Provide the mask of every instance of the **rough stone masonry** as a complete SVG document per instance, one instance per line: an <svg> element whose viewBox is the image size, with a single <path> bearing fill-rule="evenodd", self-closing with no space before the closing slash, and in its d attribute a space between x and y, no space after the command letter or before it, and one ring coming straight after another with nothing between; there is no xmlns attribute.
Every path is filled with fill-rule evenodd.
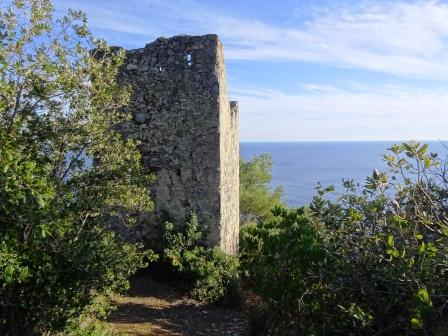
<svg viewBox="0 0 448 336"><path fill-rule="evenodd" d="M228 100L226 77L222 44L215 34L200 36L177 36L170 38L160 38L142 48L127 51L125 63L119 76L120 84L131 85L133 92L129 108L133 115L133 121L126 123L123 127L124 134L141 141L140 149L144 167L156 175L156 181L151 190L156 209L147 222L132 232L137 240L144 240L151 235L151 224L161 224L167 219L181 226L190 212L194 211L208 228L207 242L209 246L219 246L225 253L234 254L238 251L239 217L239 152L238 129L238 102Z"/></svg>

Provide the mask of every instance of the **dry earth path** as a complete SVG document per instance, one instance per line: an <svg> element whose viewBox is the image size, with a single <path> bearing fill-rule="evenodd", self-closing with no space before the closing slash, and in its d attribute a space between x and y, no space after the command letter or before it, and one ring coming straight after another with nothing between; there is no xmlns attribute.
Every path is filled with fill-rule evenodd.
<svg viewBox="0 0 448 336"><path fill-rule="evenodd" d="M125 333L130 336L203 336L219 336L223 335L242 336L248 335L248 330L246 318L242 309L228 309L200 303L182 295L172 288L147 276L140 276L135 278L129 292L125 295L114 299L118 307L109 320L115 334Z"/></svg>

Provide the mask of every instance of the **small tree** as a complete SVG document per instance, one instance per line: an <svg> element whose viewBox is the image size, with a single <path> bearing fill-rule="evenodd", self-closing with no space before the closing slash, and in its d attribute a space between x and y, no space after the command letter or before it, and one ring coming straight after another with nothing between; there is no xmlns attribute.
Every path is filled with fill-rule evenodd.
<svg viewBox="0 0 448 336"><path fill-rule="evenodd" d="M358 321L358 330L363 333L442 335L446 333L446 325L441 329L447 314L445 307L448 294L447 282L448 278L448 186L447 162L435 154L427 152L428 146L417 142L395 144L384 157L390 168L390 173L374 171L362 187L350 181L344 181L345 190L334 203L321 197L326 191L320 190L319 195L314 198L311 208L326 228L327 247L335 257L327 277L332 278L339 305L352 321Z"/></svg>
<svg viewBox="0 0 448 336"><path fill-rule="evenodd" d="M257 323L262 324L264 334L331 335L446 335L447 326L448 268L448 162L427 151L428 145L412 142L392 146L384 158L390 168L390 173L374 171L362 186L345 180L343 192L331 198L324 197L327 192L334 192L334 187L320 188L310 207L311 218L303 209L288 211L276 208L274 219L243 227L241 237L241 266L254 284L253 289L262 297L264 311Z"/></svg>
<svg viewBox="0 0 448 336"><path fill-rule="evenodd" d="M129 118L121 109L128 101L130 91L117 85L116 76L124 56L123 50L111 51L104 41L93 38L87 29L85 16L81 12L71 11L63 19L53 19L53 8L49 0L16 0L0 11L0 176L0 326L7 335L39 335L65 329L68 320L78 317L92 301L96 294L126 287L128 276L144 263L138 246L121 243L108 228L112 218L131 224L139 212L151 210L152 205L148 189L151 179L143 174L136 144L130 140L124 140L116 130L118 125Z"/></svg>
<svg viewBox="0 0 448 336"><path fill-rule="evenodd" d="M240 158L240 222L243 224L272 218L272 214L270 210L274 207L283 205L281 198L283 194L283 187L278 187L272 190L269 185L272 179L271 173L272 161L270 154L264 154L254 157L251 161L246 161Z"/></svg>

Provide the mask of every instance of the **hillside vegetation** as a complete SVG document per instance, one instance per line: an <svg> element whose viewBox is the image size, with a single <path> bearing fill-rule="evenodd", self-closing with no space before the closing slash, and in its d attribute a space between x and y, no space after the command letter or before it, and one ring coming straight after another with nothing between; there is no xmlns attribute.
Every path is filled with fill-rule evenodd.
<svg viewBox="0 0 448 336"><path fill-rule="evenodd" d="M338 194L332 186L318 186L317 192L307 208L288 209L281 200L282 188L270 188L272 159L267 154L240 163L240 189L241 231L239 256L228 256L217 248L208 248L203 241L207 230L193 212L183 227L164 222L163 249L151 251L138 244L124 243L110 228L117 221L132 227L140 214L151 211L153 206L149 192L153 177L144 174L136 142L122 138L116 127L130 116L122 111L129 99L129 88L118 86L116 79L124 54L123 50L111 49L106 42L95 38L88 30L84 13L70 10L65 18L55 19L51 0L14 0L0 10L0 334L10 336L96 336L109 334L104 319L116 294L128 290L130 277L141 268L166 280L198 301L228 307L238 306L244 298L241 287L254 298L249 317L253 335L448 335L448 161L428 151L427 145L413 142L394 145L384 157L390 172L373 172L361 186L348 179ZM245 333L245 323L239 314L227 314L238 321L238 330ZM217 319L222 310L210 308ZM178 304L192 301L183 297Z"/></svg>
<svg viewBox="0 0 448 336"><path fill-rule="evenodd" d="M348 180L344 182L345 189L334 202L326 199L325 194L334 192L334 187L320 187L310 206L309 215L302 209L273 209L274 218L244 227L241 234L241 268L247 275L255 292L263 298L264 304L256 307L253 316L253 327L256 334L281 335L444 335L448 332L447 320L448 278L448 188L447 161L427 151L428 146L417 143L404 143L393 146L384 157L390 168L390 174L374 171L361 187Z"/></svg>

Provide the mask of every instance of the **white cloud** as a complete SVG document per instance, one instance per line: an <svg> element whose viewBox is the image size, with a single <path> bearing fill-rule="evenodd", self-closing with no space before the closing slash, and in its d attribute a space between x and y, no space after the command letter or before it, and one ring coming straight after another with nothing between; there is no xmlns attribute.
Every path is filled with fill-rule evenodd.
<svg viewBox="0 0 448 336"><path fill-rule="evenodd" d="M446 112L448 104L448 92L434 92L410 90L388 87L372 88L368 91L353 91L332 87L307 85L306 90L295 95L289 95L276 91L236 90L233 95L240 102L240 140L289 141L305 140L309 141L328 140L429 140L446 139L448 135L448 116Z"/></svg>
<svg viewBox="0 0 448 336"><path fill-rule="evenodd" d="M265 61L276 60L284 61L313 62L378 71L403 77L448 80L448 5L439 1L350 1L350 6L333 6L331 10L319 8L304 23L303 19L295 25L284 26L263 22L254 18L240 17L236 8L234 13L224 11L193 0L132 0L112 2L108 0L59 0L59 8L70 6L86 10L93 28L99 28L111 38L113 43L130 47L141 47L142 43L164 35L217 33L224 41L226 59ZM448 137L448 90L399 87L383 84L374 88L366 77L366 83L353 83L345 88L311 83L303 86L303 90L296 94L287 94L277 90L265 90L255 89L237 90L231 88L232 98L240 101L241 140L397 140L418 139L431 140ZM269 83L260 83L266 87Z"/></svg>
<svg viewBox="0 0 448 336"><path fill-rule="evenodd" d="M240 35L227 36L231 42L236 41L227 52L229 58L256 60L260 59L269 60L276 59L331 63L347 67L354 67L413 77L445 78L448 74L448 5L433 1L422 1L411 3L395 1L393 2L384 2L378 5L366 5L341 8L335 12L324 14L311 20L301 29L286 29L264 25L260 29L249 23L245 24L260 32L261 39L254 39L240 47L236 46L240 40ZM266 40L266 36L273 37Z"/></svg>
<svg viewBox="0 0 448 336"><path fill-rule="evenodd" d="M318 15L312 15L307 22L297 22L296 26L285 27L265 23L253 18L238 17L237 8L233 14L209 7L204 3L189 1L129 0L125 2L112 3L99 0L94 2L68 0L60 2L61 7L81 7L90 15L92 26L117 32L136 34L153 38L159 35L218 33L225 43L227 59L304 61L336 64L343 67L354 67L419 78L446 78L448 74L448 5L439 1L376 1L354 2L349 6L334 7L332 11L320 10Z"/></svg>

